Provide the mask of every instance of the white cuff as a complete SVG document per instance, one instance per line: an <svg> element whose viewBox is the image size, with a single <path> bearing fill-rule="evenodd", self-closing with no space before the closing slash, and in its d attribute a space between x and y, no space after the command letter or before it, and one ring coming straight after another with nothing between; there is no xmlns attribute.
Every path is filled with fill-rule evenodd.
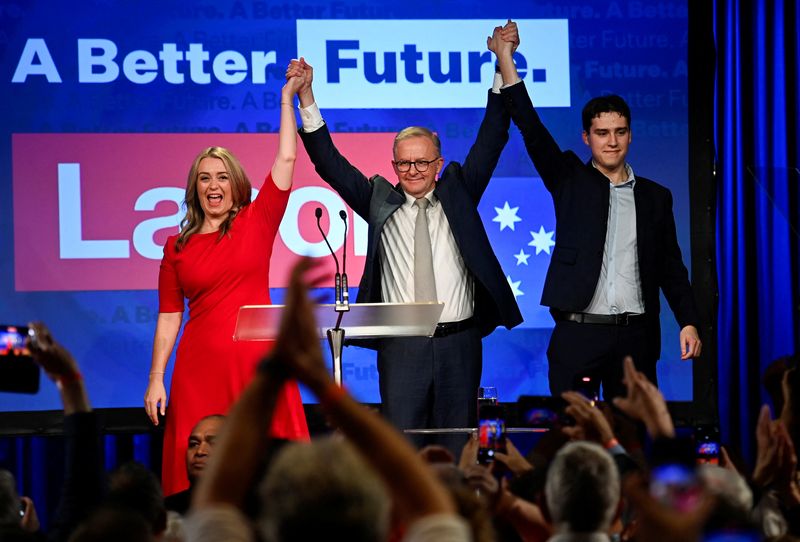
<svg viewBox="0 0 800 542"><path fill-rule="evenodd" d="M503 86L503 79L501 73L495 71L491 91L496 94L500 94L500 90Z"/></svg>
<svg viewBox="0 0 800 542"><path fill-rule="evenodd" d="M300 115L304 132L313 132L319 129L325 124L320 112L318 105L315 102L305 108L299 107Z"/></svg>
<svg viewBox="0 0 800 542"><path fill-rule="evenodd" d="M516 78L518 79L512 83L502 85L500 88L503 89L508 88L515 85L519 84L522 80L520 78Z"/></svg>

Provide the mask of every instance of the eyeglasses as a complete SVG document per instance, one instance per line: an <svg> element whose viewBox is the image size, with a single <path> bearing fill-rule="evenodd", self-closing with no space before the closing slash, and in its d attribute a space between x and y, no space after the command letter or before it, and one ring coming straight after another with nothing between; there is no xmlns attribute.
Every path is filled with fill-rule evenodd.
<svg viewBox="0 0 800 542"><path fill-rule="evenodd" d="M412 165L414 166L417 172L422 173L426 172L431 164L438 161L441 158L437 158L433 160L428 160L406 161L408 160L394 161L392 162L398 171L404 173L410 171Z"/></svg>

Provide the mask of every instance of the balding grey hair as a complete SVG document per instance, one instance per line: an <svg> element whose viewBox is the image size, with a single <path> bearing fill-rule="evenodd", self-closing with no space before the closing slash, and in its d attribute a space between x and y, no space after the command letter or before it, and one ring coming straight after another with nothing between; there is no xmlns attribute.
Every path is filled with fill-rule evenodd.
<svg viewBox="0 0 800 542"><path fill-rule="evenodd" d="M277 455L260 489L262 512L258 524L261 535L267 542L281 542L346 538L350 542L383 542L388 534L390 501L384 484L353 447L344 440L328 437L311 442L287 444Z"/></svg>
<svg viewBox="0 0 800 542"><path fill-rule="evenodd" d="M598 445L585 442L574 442L566 445L558 452L549 468L545 486L545 494L548 508L554 524L561 531L580 533L602 532L608 529L614 517L620 497L620 482L618 470L610 454Z"/></svg>

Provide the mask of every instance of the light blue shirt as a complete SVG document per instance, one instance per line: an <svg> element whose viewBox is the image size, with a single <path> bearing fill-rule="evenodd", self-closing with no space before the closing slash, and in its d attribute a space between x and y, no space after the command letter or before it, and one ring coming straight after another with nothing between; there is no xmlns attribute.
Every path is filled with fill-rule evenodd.
<svg viewBox="0 0 800 542"><path fill-rule="evenodd" d="M626 163L625 168L627 181L616 185L610 182L609 207L607 227L601 271L592 300L583 312L602 315L629 313L636 314L644 314L644 305L642 300L638 259L636 227L636 212L634 194L635 178L632 168Z"/></svg>

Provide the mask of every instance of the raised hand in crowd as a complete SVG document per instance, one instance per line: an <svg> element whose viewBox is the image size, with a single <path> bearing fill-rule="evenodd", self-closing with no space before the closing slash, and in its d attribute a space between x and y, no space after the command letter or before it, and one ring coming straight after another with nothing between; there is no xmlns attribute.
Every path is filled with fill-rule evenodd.
<svg viewBox="0 0 800 542"><path fill-rule="evenodd" d="M493 472L497 462L502 463L516 477L533 469L510 440L506 441L507 454L495 452L495 461L488 467L477 463L479 443L476 435L472 435L463 448L459 462L459 468L464 474L470 487L478 493L492 514L502 522L507 522L524 542L546 541L552 533L551 529L538 506L512 493L505 479L498 481Z"/></svg>
<svg viewBox="0 0 800 542"><path fill-rule="evenodd" d="M34 503L30 498L17 496L17 482L13 474L8 470L0 469L0 540L40 540L38 533L40 526Z"/></svg>
<svg viewBox="0 0 800 542"><path fill-rule="evenodd" d="M783 505L788 508L800 507L800 485L797 478L797 457L794 445L785 426L781 420L772 421L769 406L763 405L760 413L756 429L757 451L756 465L753 474L753 483L764 489L771 488L776 490L777 494Z"/></svg>
<svg viewBox="0 0 800 542"><path fill-rule="evenodd" d="M495 460L503 464L513 476L518 477L534 469L533 465L523 456L510 439L507 439L506 444L506 452L495 452Z"/></svg>
<svg viewBox="0 0 800 542"><path fill-rule="evenodd" d="M377 415L358 404L346 391L335 384L329 370L325 367L318 337L318 330L307 291L305 276L312 266L309 260L304 260L294 269L286 301L287 307L274 351L274 358L284 365L291 375L307 386L318 398L330 418L356 447L384 480L402 517L409 522L437 513L455 514L455 506L450 496L406 439Z"/></svg>
<svg viewBox="0 0 800 542"><path fill-rule="evenodd" d="M61 495L48 535L49 539L55 541L66 540L75 529L105 497L106 489L98 424L90 403L78 364L69 351L53 338L49 330L43 323L29 323L32 334L27 343L32 357L59 389L65 415L64 420L65 451L64 456L65 472ZM32 525L35 520L35 510L31 510L30 521Z"/></svg>
<svg viewBox="0 0 800 542"><path fill-rule="evenodd" d="M658 501L650 494L648 482L643 474L638 472L626 476L622 481L623 494L636 511L637 519L635 539L650 542L690 542L698 540L707 521L717 504L717 500L705 491L701 494L696 505L690 511L680 511Z"/></svg>
<svg viewBox="0 0 800 542"><path fill-rule="evenodd" d="M34 322L29 324L29 328L33 330L33 334L28 340L28 346L35 362L41 366L47 376L57 385L60 390L65 414L69 415L77 412L89 412L91 408L78 365L70 353L60 344L54 340L48 328L42 323Z"/></svg>
<svg viewBox="0 0 800 542"><path fill-rule="evenodd" d="M448 464L452 464L455 462L455 458L450 450L441 445L427 445L419 450L419 456L428 464L437 464L441 463Z"/></svg>
<svg viewBox="0 0 800 542"><path fill-rule="evenodd" d="M645 425L651 437L656 438L660 437L673 438L675 434L674 425L663 396L656 386L642 373L636 370L633 360L629 355L624 361L624 382L627 392L625 397L616 397L612 403L623 412L632 418L642 421Z"/></svg>
<svg viewBox="0 0 800 542"><path fill-rule="evenodd" d="M361 406L344 390L336 385L324 363L312 303L308 296L309 283L314 286L319 281L309 280L314 268L310 260L304 259L293 268L285 302L286 306L275 346L259 367L257 375L230 412L207 471L199 483L194 499L198 515L186 525L191 537L204 541L203 533L208 531L208 521L214 521L214 514L199 514L205 508L220 509L219 505L241 507L245 493L269 444L266 434L274 412L275 398L286 378L295 378L307 385L317 397L332 423L336 425L383 480L393 497L398 518L410 525L428 516L443 515L455 531L466 532L467 526L457 518L455 506L449 494L407 441L396 430L374 413ZM343 533L331 533L333 538Z"/></svg>
<svg viewBox="0 0 800 542"><path fill-rule="evenodd" d="M607 415L600 407L600 403L591 401L580 393L572 391L562 393L562 397L569 403L564 412L575 420L575 425L562 427L562 432L574 440L587 440L605 446L614 440L615 436Z"/></svg>
<svg viewBox="0 0 800 542"><path fill-rule="evenodd" d="M274 348L260 364L257 374L232 408L215 446L215 451L193 496L193 506L199 509L219 505L241 506L251 483L269 447L268 428L271 423L280 391L290 372L282 360L286 358L297 358L297 363L315 365L306 359L310 357L323 359L303 276L312 266L309 260L303 259L293 270L280 329Z"/></svg>
<svg viewBox="0 0 800 542"><path fill-rule="evenodd" d="M621 476L633 471L637 470L639 466L617 439L612 425L613 415L608 404L595 401L591 401L582 394L574 391L570 391L561 394L568 404L565 410L566 414L574 419L575 425L562 427L562 432L572 440L585 440L598 444L611 453Z"/></svg>
<svg viewBox="0 0 800 542"><path fill-rule="evenodd" d="M464 474L470 487L476 491L485 501L488 506L493 507L500 495L501 487L497 480L492 473L495 466L493 462L487 466L478 463L478 459L479 441L476 435L472 434L462 449L458 467Z"/></svg>
<svg viewBox="0 0 800 542"><path fill-rule="evenodd" d="M794 367L785 371L781 383L781 388L783 399L783 404L781 412L776 414L785 426L796 448L800 445L800 416L798 412L798 395L800 392L800 369Z"/></svg>
<svg viewBox="0 0 800 542"><path fill-rule="evenodd" d="M730 457L725 446L720 446L720 450L719 465L723 468L732 472L738 475L740 475L739 469L738 469L733 461Z"/></svg>
<svg viewBox="0 0 800 542"><path fill-rule="evenodd" d="M314 315L312 302L308 294L309 284L313 286L318 285L325 279L321 277L314 279L307 278L316 268L311 259L302 259L293 269L285 301L286 306L275 345L270 357L276 361L275 367L281 367L293 377L312 387L312 391L319 389L327 389L327 385L333 382L330 372L326 367L319 341L318 327Z"/></svg>
<svg viewBox="0 0 800 542"><path fill-rule="evenodd" d="M512 475L517 476L524 474L534 468L519 451L510 439L506 439L506 454L499 451L495 452L495 459L504 465ZM472 434L463 447L459 460L458 467L463 471L469 467L478 463L478 459L479 441L476 434Z"/></svg>
<svg viewBox="0 0 800 542"><path fill-rule="evenodd" d="M23 507L23 515L21 521L21 526L23 530L32 533L38 532L40 528L40 524L36 508L32 499L26 496L21 496L20 500Z"/></svg>

